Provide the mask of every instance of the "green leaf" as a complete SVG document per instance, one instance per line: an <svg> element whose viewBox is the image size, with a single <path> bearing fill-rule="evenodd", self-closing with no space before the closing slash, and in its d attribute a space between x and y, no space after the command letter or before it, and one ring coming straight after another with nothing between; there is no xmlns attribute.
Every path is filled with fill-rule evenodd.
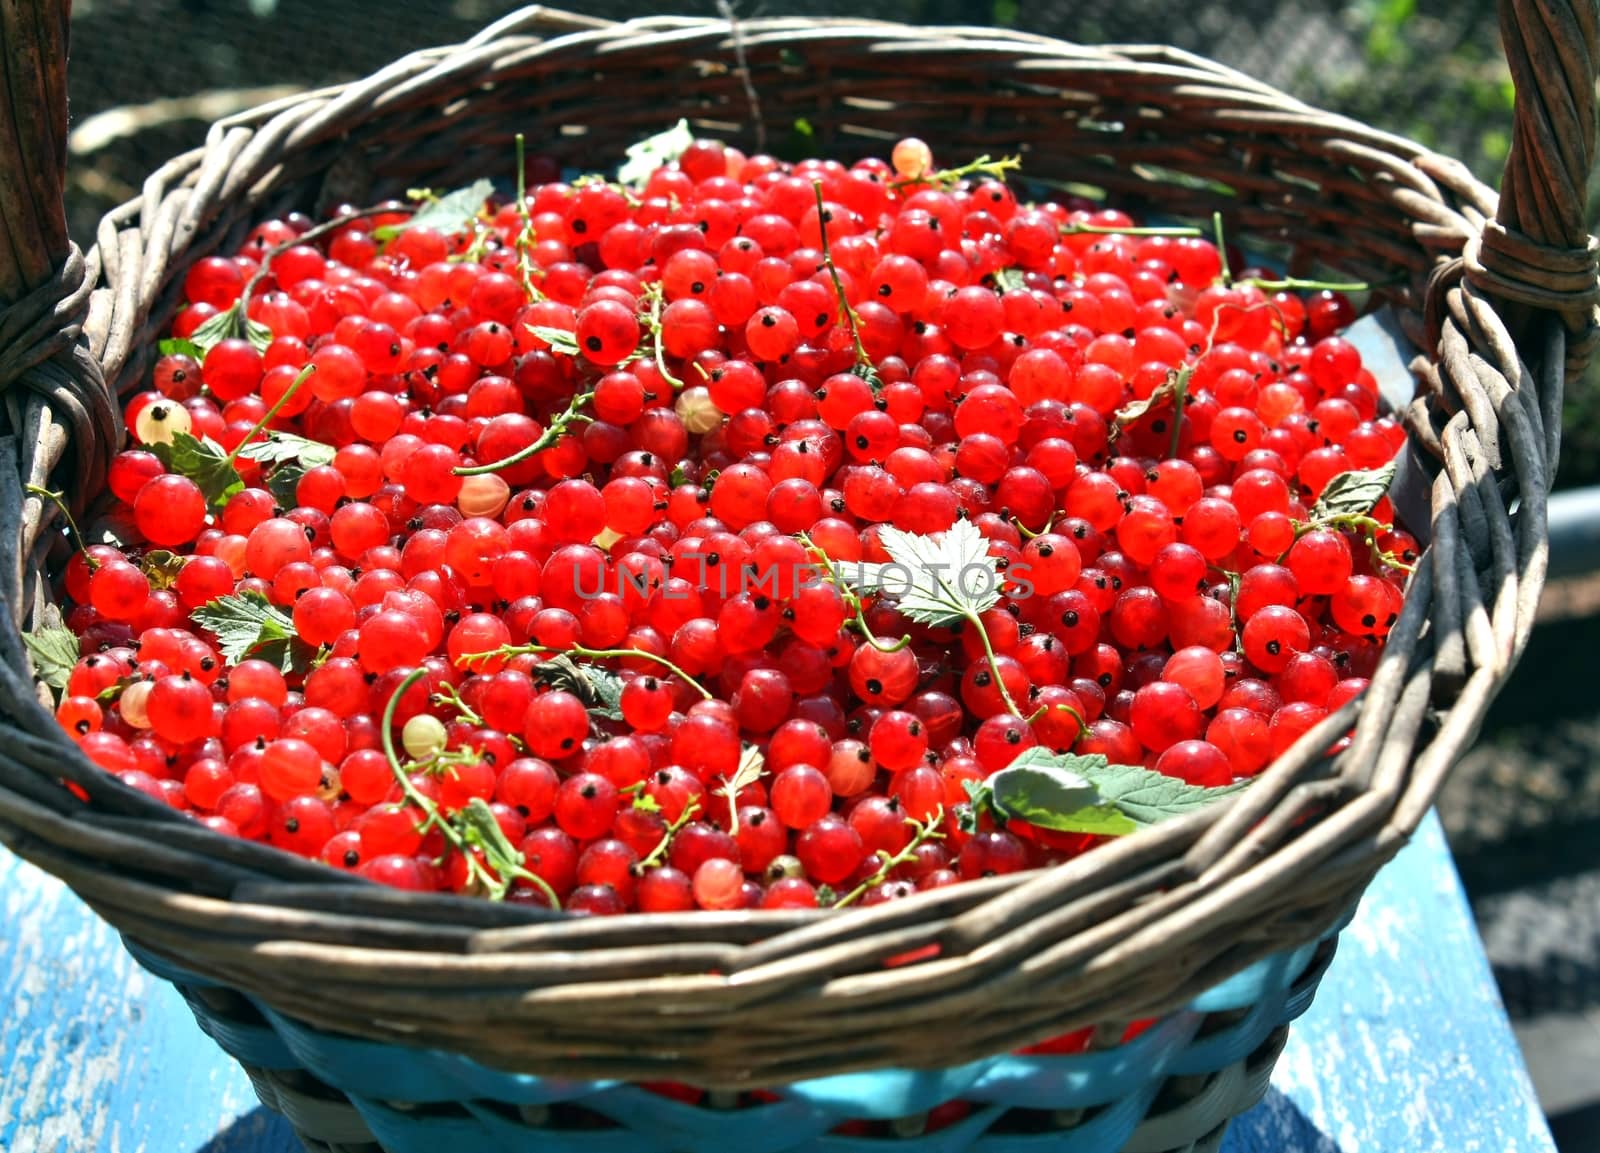
<svg viewBox="0 0 1600 1153"><path fill-rule="evenodd" d="M1101 754L1080 755L1035 748L1023 752L1013 763L981 783L967 782L965 786L971 800L970 813L958 815L966 827L977 828L977 815L985 810L1002 819L1021 819L1039 827L1058 831L1102 835L1123 835L1196 810L1242 790L1248 782L1210 788L1198 786L1137 766L1113 765Z"/></svg>
<svg viewBox="0 0 1600 1153"><path fill-rule="evenodd" d="M256 440L244 446L239 453L240 457L268 464L298 460L308 468L331 464L336 454L336 449L332 446L291 433L267 429L264 440Z"/></svg>
<svg viewBox="0 0 1600 1153"><path fill-rule="evenodd" d="M576 661L563 654L558 654L534 667L532 674L535 679L549 687L570 692L584 703L592 716L612 720L622 720L620 701L623 683L617 674L600 666Z"/></svg>
<svg viewBox="0 0 1600 1153"><path fill-rule="evenodd" d="M265 480L265 485L279 507L287 509L298 505L297 492L297 485L307 470L295 461L289 461L274 468Z"/></svg>
<svg viewBox="0 0 1600 1153"><path fill-rule="evenodd" d="M187 477L197 483L210 506L218 509L235 493L245 488L242 479L229 461L225 450L210 438L198 439L186 432L176 432L170 444L152 444L147 446L162 462L168 471Z"/></svg>
<svg viewBox="0 0 1600 1153"><path fill-rule="evenodd" d="M740 761L734 775L717 791L728 801L730 834L737 835L739 827L738 810L738 798L741 792L765 775L763 754L755 746L745 745L742 750Z"/></svg>
<svg viewBox="0 0 1600 1153"><path fill-rule="evenodd" d="M684 470L681 466L675 466L669 476L668 480L669 488L675 489L688 483L688 477Z"/></svg>
<svg viewBox="0 0 1600 1153"><path fill-rule="evenodd" d="M994 276L995 285L1001 294L1024 290L1026 286L1025 274L1020 268L1008 267L997 270Z"/></svg>
<svg viewBox="0 0 1600 1153"><path fill-rule="evenodd" d="M1010 766L993 775L983 786L993 810L1004 818L1025 820L1036 826L1061 832L1121 835L1135 831L1138 826L1135 821L1104 800L1094 783L1062 763L1066 759L1039 748L1027 751Z"/></svg>
<svg viewBox="0 0 1600 1153"><path fill-rule="evenodd" d="M64 692L69 677L80 657L79 639L66 627L47 626L31 632L22 633L22 638L30 654L34 668L39 680L59 693Z"/></svg>
<svg viewBox="0 0 1600 1153"><path fill-rule="evenodd" d="M580 351L574 332L547 326L527 326L529 332L539 339L544 341L550 346L551 351L577 357Z"/></svg>
<svg viewBox="0 0 1600 1153"><path fill-rule="evenodd" d="M241 307L241 302L236 302L232 307L215 315L201 324L191 335L187 342L195 351L188 353L200 361L216 345L227 339L245 338L259 351L264 352L273 340L273 333L268 327L247 317Z"/></svg>
<svg viewBox="0 0 1600 1153"><path fill-rule="evenodd" d="M276 663L284 672L305 671L314 655L309 645L299 640L290 617L277 608L263 595L254 591L220 597L195 610L190 616L193 621L217 637L219 650L231 665L249 657Z"/></svg>
<svg viewBox="0 0 1600 1153"><path fill-rule="evenodd" d="M913 534L886 526L879 537L892 563L838 565L837 574L862 591L875 591L897 601L899 610L914 621L941 628L985 612L999 602L1001 590L997 558L988 554L989 542L971 521L960 520L948 530L930 535Z"/></svg>
<svg viewBox="0 0 1600 1153"><path fill-rule="evenodd" d="M454 235L466 231L482 210L495 189L491 180L481 179L467 187L456 190L429 201L405 221L376 228L371 235L379 241L387 241L412 228L427 227L443 235Z"/></svg>
<svg viewBox="0 0 1600 1153"><path fill-rule="evenodd" d="M1312 521L1326 520L1346 516L1367 516L1387 494L1396 474L1398 464L1391 462L1379 469L1350 471L1338 474L1331 479L1309 514Z"/></svg>
<svg viewBox="0 0 1600 1153"><path fill-rule="evenodd" d="M172 587L188 558L166 550L156 549L146 552L140 559L140 567L148 579L153 589L167 589Z"/></svg>
<svg viewBox="0 0 1600 1153"><path fill-rule="evenodd" d="M203 360L204 351L190 340L175 338L170 338L158 342L158 350L162 356L181 355L186 355L197 361Z"/></svg>
<svg viewBox="0 0 1600 1153"><path fill-rule="evenodd" d="M642 187L655 170L678 159L695 140L687 119L681 119L673 127L628 147L626 151L627 159L618 171L618 183L633 187Z"/></svg>
<svg viewBox="0 0 1600 1153"><path fill-rule="evenodd" d="M1248 785L1248 781L1217 787L1204 787L1189 784L1179 779L1136 766L1110 765L1106 757L1098 755L1076 757L1072 768L1093 782L1106 802L1114 806L1142 827L1195 811L1223 798L1242 791Z"/></svg>

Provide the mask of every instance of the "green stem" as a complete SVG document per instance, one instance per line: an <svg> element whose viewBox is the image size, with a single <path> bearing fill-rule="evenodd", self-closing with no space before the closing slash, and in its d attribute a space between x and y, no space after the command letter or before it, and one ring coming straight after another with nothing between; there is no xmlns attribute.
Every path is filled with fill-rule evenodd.
<svg viewBox="0 0 1600 1153"><path fill-rule="evenodd" d="M991 673L1002 699L1010 713L1020 718L1024 715L1011 695L1000 673L996 656L986 629L978 614L969 610L964 613L965 618L977 629ZM942 578L936 578L942 586Z"/></svg>
<svg viewBox="0 0 1600 1153"><path fill-rule="evenodd" d="M1190 226L1152 227L1140 227L1100 226L1083 223L1075 223L1062 226L1060 230L1063 235L1085 234L1096 235L1121 235L1137 237L1199 238L1205 233L1199 228Z"/></svg>
<svg viewBox="0 0 1600 1153"><path fill-rule="evenodd" d="M650 307L647 325L652 337L655 364L659 373L672 387L676 391L682 391L684 382L672 374L667 368L665 363L661 325L661 314L663 306L663 289L658 281L649 291ZM701 367L697 362L695 367Z"/></svg>
<svg viewBox="0 0 1600 1153"><path fill-rule="evenodd" d="M474 466L461 466L454 469L453 474L460 476L483 475L496 472L514 465L555 444L566 431L570 424L591 419L580 414L577 410L593 398L593 392L584 392L576 395L571 399L566 410L555 417L539 438L526 447L501 460Z"/></svg>
<svg viewBox="0 0 1600 1153"><path fill-rule="evenodd" d="M238 444L225 456L225 463L233 467L242 450L254 441L278 413L316 371L315 364L306 364L280 398L276 401Z"/></svg>
<svg viewBox="0 0 1600 1153"><path fill-rule="evenodd" d="M904 177L891 181L890 187L898 189L915 186L953 186L969 176L984 175L1003 181L1007 172L1021 170L1021 161L1019 156L1008 156L994 161L986 154L963 166L953 169L945 169L910 177Z"/></svg>
<svg viewBox="0 0 1600 1153"><path fill-rule="evenodd" d="M1179 452L1182 422L1187 396L1188 384L1193 371L1192 365L1186 363L1176 374L1174 381L1174 395L1172 427L1168 451L1168 459L1177 459Z"/></svg>
<svg viewBox="0 0 1600 1153"><path fill-rule="evenodd" d="M680 667L667 658L647 651L630 649L595 649L580 645L562 649L530 642L522 645L505 645L493 650L462 655L456 662L459 666L470 667L473 663L496 657L508 659L515 656L557 654L577 657L588 660L641 658L654 662L668 669L708 700L714 699L713 694Z"/></svg>
<svg viewBox="0 0 1600 1153"><path fill-rule="evenodd" d="M699 800L690 800L678 818L668 825L660 840L648 855L637 863L635 867L636 873L641 874L647 869L659 866L670 848L678 832L689 823L700 811Z"/></svg>
<svg viewBox="0 0 1600 1153"><path fill-rule="evenodd" d="M1257 288L1264 292L1299 291L1329 291L1346 293L1371 291L1372 285L1367 282L1339 282L1312 280L1291 277L1277 280L1258 278L1251 278L1240 282Z"/></svg>
<svg viewBox="0 0 1600 1153"><path fill-rule="evenodd" d="M506 853L508 845L495 848L496 868L503 875L497 879L486 870L473 851L474 847L467 835L441 815L436 804L418 790L400 762L393 740L394 719L399 701L407 691L429 672L424 666L411 672L399 685L386 704L381 721L380 737L383 750L391 771L405 799L426 815L418 831L424 834L432 828L438 828L452 848L463 855L470 877L487 892L491 899L503 899L511 876L526 881L542 891L553 909L561 909L559 897L545 880L522 866L522 854L514 852ZM488 855L489 845L483 847Z"/></svg>
<svg viewBox="0 0 1600 1153"><path fill-rule="evenodd" d="M24 484L25 492L53 503L62 515L72 537L76 539L79 551L83 553L89 570L93 572L99 567L99 563L87 551L86 542L64 498L64 494L30 484Z"/></svg>
<svg viewBox="0 0 1600 1153"><path fill-rule="evenodd" d="M1221 276L1224 284L1232 284L1232 276L1227 253L1222 215L1220 211L1213 211L1212 219L1215 242L1221 264Z"/></svg>
<svg viewBox="0 0 1600 1153"><path fill-rule="evenodd" d="M911 841L898 853L891 856L879 849L879 855L882 864L876 872L834 903L832 907L837 909L850 905L887 879L894 869L912 859L917 849L927 841L943 839L945 834L938 830L944 816L942 805L924 824L908 818L906 823L914 827L915 833Z"/></svg>
<svg viewBox="0 0 1600 1153"><path fill-rule="evenodd" d="M834 561L810 538L808 533L801 531L796 537L814 557L821 561L827 571L827 580L834 586L853 613L855 623L865 639L872 647L883 653L892 653L900 651L908 646L912 639L908 633L893 643L883 641L874 633L865 619L861 598L844 582Z"/></svg>
<svg viewBox="0 0 1600 1153"><path fill-rule="evenodd" d="M462 700L455 688L446 681L433 695L431 699L434 704L453 708L460 718L471 724L481 726L483 722L482 717Z"/></svg>
<svg viewBox="0 0 1600 1153"><path fill-rule="evenodd" d="M832 257L827 231L825 205L821 180L813 180L813 187L819 214L818 224L823 261L830 275L853 342L858 374L865 376L873 371L872 363L859 333L859 316L848 301L842 281Z"/></svg>
<svg viewBox="0 0 1600 1153"><path fill-rule="evenodd" d="M363 208L343 215L315 226L270 249L264 254L256 271L246 283L235 306L241 317L246 316L248 304L254 291L269 273L273 260L291 248L310 243L342 228L353 221L374 216L417 211L414 206L396 204Z"/></svg>

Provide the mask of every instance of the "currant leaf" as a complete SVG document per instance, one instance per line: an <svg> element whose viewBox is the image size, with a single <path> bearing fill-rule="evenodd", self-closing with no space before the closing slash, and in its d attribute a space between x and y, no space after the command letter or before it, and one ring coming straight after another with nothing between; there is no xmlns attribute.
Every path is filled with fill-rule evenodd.
<svg viewBox="0 0 1600 1153"><path fill-rule="evenodd" d="M198 439L188 432L175 432L169 444L154 443L147 446L161 461L168 471L187 477L196 483L210 506L220 509L230 497L246 487L221 446L209 438Z"/></svg>
<svg viewBox="0 0 1600 1153"><path fill-rule="evenodd" d="M265 478L265 485L279 506L285 508L290 508L298 504L297 487L300 480L307 471L298 461L290 461L279 465Z"/></svg>
<svg viewBox="0 0 1600 1153"><path fill-rule="evenodd" d="M231 307L213 316L197 327L186 343L188 347L183 350L198 360L202 360L212 347L227 339L246 338L258 352L264 352L274 339L271 329L247 316L238 302Z"/></svg>
<svg viewBox="0 0 1600 1153"><path fill-rule="evenodd" d="M729 833L737 835L739 826L738 815L738 797L742 790L753 784L765 775L763 754L754 746L747 745L743 747L739 764L734 774L718 791L728 801L729 817Z"/></svg>
<svg viewBox="0 0 1600 1153"><path fill-rule="evenodd" d="M575 333L562 329L545 326L527 326L529 332L550 346L552 352L576 357L580 352Z"/></svg>
<svg viewBox="0 0 1600 1153"><path fill-rule="evenodd" d="M962 620L975 618L998 603L1001 593L997 558L988 554L988 541L971 521L961 520L946 531L928 535L912 534L888 526L882 530L881 541L892 561L884 564L867 563L836 566L836 574L859 590L877 592L897 601L900 611L914 621L936 627L948 626Z"/></svg>
<svg viewBox="0 0 1600 1153"><path fill-rule="evenodd" d="M626 150L627 159L618 169L618 182L629 187L642 187L655 170L678 160L695 140L687 119L680 119L673 127L629 146Z"/></svg>
<svg viewBox="0 0 1600 1153"><path fill-rule="evenodd" d="M166 550L157 549L146 552L139 562L139 566L149 581L152 589L167 589L172 587L188 558Z"/></svg>
<svg viewBox="0 0 1600 1153"><path fill-rule="evenodd" d="M169 338L158 342L158 351L162 356L181 355L186 355L198 361L204 358L204 350L190 340L175 338Z"/></svg>
<svg viewBox="0 0 1600 1153"><path fill-rule="evenodd" d="M412 228L426 227L446 236L459 234L468 230L494 191L493 183L486 179L480 179L472 184L429 200L405 221L379 227L373 230L374 240L387 241Z"/></svg>
<svg viewBox="0 0 1600 1153"><path fill-rule="evenodd" d="M620 705L623 682L617 674L600 666L576 661L565 655L559 654L533 667L532 676L545 686L570 692L586 705L591 716L611 720L623 720Z"/></svg>
<svg viewBox="0 0 1600 1153"><path fill-rule="evenodd" d="M337 452L333 446L291 433L277 430L265 430L264 439L252 441L240 450L239 456L265 464L275 464L298 460L308 468L331 464Z"/></svg>
<svg viewBox="0 0 1600 1153"><path fill-rule="evenodd" d="M1026 289L1026 280L1022 269L1013 267L998 269L994 275L995 286L1001 295L1010 292L1020 291Z"/></svg>
<svg viewBox="0 0 1600 1153"><path fill-rule="evenodd" d="M1062 762L1074 759L1035 748L1023 754L1011 765L988 778L973 796L973 808L987 806L1002 819L1020 819L1039 827L1062 832L1120 836L1137 830L1138 824L1103 796L1095 783Z"/></svg>
<svg viewBox="0 0 1600 1153"><path fill-rule="evenodd" d="M1091 787L1098 796L1097 804L1113 807L1131 822L1132 828L1145 827L1194 811L1243 789L1248 782L1216 787L1195 786L1176 778L1137 766L1114 765L1102 754L1059 754L1037 747L1024 752L1007 768L989 779L986 785L991 786L1002 776L1020 769L1031 772L1046 768L1057 774L1066 773ZM1043 824L1027 814L1018 813L1032 823Z"/></svg>
<svg viewBox="0 0 1600 1153"><path fill-rule="evenodd" d="M1338 474L1331 479L1310 512L1310 518L1313 522L1351 516L1367 516L1387 494L1397 472L1397 463L1392 462L1378 469L1350 471Z"/></svg>
<svg viewBox="0 0 1600 1153"><path fill-rule="evenodd" d="M219 597L196 609L191 615L192 620L217 638L218 648L231 666L248 657L276 663L284 672L303 671L314 655L309 645L299 640L291 618L277 608L263 595L253 590Z"/></svg>
<svg viewBox="0 0 1600 1153"><path fill-rule="evenodd" d="M29 652L38 679L59 693L64 691L71 673L80 657L80 648L77 636L68 628L57 626L46 626L30 632L23 633L22 638Z"/></svg>

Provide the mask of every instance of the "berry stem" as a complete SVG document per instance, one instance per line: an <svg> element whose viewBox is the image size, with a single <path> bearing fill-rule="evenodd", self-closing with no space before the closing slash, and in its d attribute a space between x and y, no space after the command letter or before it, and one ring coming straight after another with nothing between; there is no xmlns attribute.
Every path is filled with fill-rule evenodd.
<svg viewBox="0 0 1600 1153"><path fill-rule="evenodd" d="M755 747L746 745L742 752L740 762L732 777L726 780L719 792L727 800L729 816L728 833L737 836L739 830L738 797L743 789L759 780L765 773L763 756Z"/></svg>
<svg viewBox="0 0 1600 1153"><path fill-rule="evenodd" d="M828 582L833 584L848 608L852 611L855 624L867 642L874 648L883 653L895 653L905 648L913 641L908 633L895 642L885 642L875 635L865 619L862 600L841 577L837 565L820 546L816 545L805 531L801 531L796 537L826 568Z"/></svg>
<svg viewBox="0 0 1600 1153"><path fill-rule="evenodd" d="M403 695L429 672L424 666L411 672L399 685L385 706L380 731L382 747L392 773L406 801L426 815L418 831L424 833L437 827L451 847L462 854L466 862L469 876L493 900L504 899L512 877L526 881L542 891L553 909L561 909L559 897L544 879L523 867L523 856L510 845L492 812L480 799L475 799L460 815L467 828L463 830L444 818L435 803L418 790L400 762L393 740L394 719L398 704ZM493 868L493 873L476 856L473 849L478 849ZM493 833L486 827L485 818L493 827Z"/></svg>
<svg viewBox="0 0 1600 1153"><path fill-rule="evenodd" d="M475 726L482 726L484 722L481 716L462 700L454 686L445 681L432 696L431 701L436 705L452 708L460 718Z"/></svg>
<svg viewBox="0 0 1600 1153"><path fill-rule="evenodd" d="M456 467L452 473L461 476L472 476L493 473L516 464L553 445L565 434L569 425L576 422L585 422L592 419L578 412L582 406L590 401L594 395L592 391L577 394L569 401L567 409L553 418L552 422L533 443L507 457L487 464Z"/></svg>
<svg viewBox="0 0 1600 1153"><path fill-rule="evenodd" d="M246 282L234 306L238 311L241 318L247 315L247 308L254 292L269 273L273 260L291 248L307 244L340 229L356 220L394 213L416 212L415 206L390 204L359 209L314 226L288 240L269 249L262 257L258 268Z"/></svg>
<svg viewBox="0 0 1600 1153"><path fill-rule="evenodd" d="M906 823L915 830L912 840L899 852L891 856L880 849L877 854L882 863L877 871L835 902L832 907L836 909L848 906L885 881L893 870L912 859L917 849L930 840L944 840L944 833L939 829L945 814L941 805L926 822L918 822L908 817Z"/></svg>
<svg viewBox="0 0 1600 1153"><path fill-rule="evenodd" d="M244 448L253 442L266 428L269 423L316 371L315 364L306 364L283 394L228 454L225 458L225 463L230 467L234 467L237 459Z"/></svg>
<svg viewBox="0 0 1600 1153"><path fill-rule="evenodd" d="M842 281L832 257L827 231L826 212L821 180L812 180L819 215L818 224L823 261L830 275L845 319L851 335L856 361L853 371L873 385L875 391L882 385L877 380L876 372L859 333L859 316L847 298Z"/></svg>
<svg viewBox="0 0 1600 1153"><path fill-rule="evenodd" d="M1118 235L1144 237L1199 238L1205 233L1200 228L1189 226L1160 226L1142 227L1102 226L1083 223L1074 223L1061 226L1060 232L1064 235L1084 234L1099 235Z"/></svg>
<svg viewBox="0 0 1600 1153"><path fill-rule="evenodd" d="M668 825L659 841L649 854L635 865L636 873L641 874L647 869L660 866L671 846L678 832L689 823L700 811L699 800L690 800L678 817Z"/></svg>
<svg viewBox="0 0 1600 1153"><path fill-rule="evenodd" d="M1182 424L1187 395L1188 385L1193 372L1193 364L1185 363L1175 374L1173 384L1173 407L1172 428L1167 455L1168 459L1178 459Z"/></svg>
<svg viewBox="0 0 1600 1153"><path fill-rule="evenodd" d="M642 658L659 664L681 679L707 700L714 699L713 694L680 667L667 658L644 650L628 649L597 649L576 645L563 649L530 642L522 645L503 645L496 649L462 655L456 662L459 666L470 668L473 662L497 657L506 659L523 655L564 655L589 660Z"/></svg>
<svg viewBox="0 0 1600 1153"><path fill-rule="evenodd" d="M1026 719L1010 693L999 670L996 656L986 629L979 615L969 609L962 615L977 629L994 682L1007 709L1012 715ZM936 575L942 586L944 581Z"/></svg>
<svg viewBox="0 0 1600 1153"><path fill-rule="evenodd" d="M1020 156L1009 156L996 160L985 154L963 166L953 169L943 169L914 176L898 178L890 182L890 188L899 189L915 186L934 185L944 187L950 187L971 176L982 175L991 177L997 180L1004 180L1007 173L1021 169Z"/></svg>
<svg viewBox="0 0 1600 1153"><path fill-rule="evenodd" d="M1218 211L1213 211L1212 218L1214 241L1221 264L1221 277L1224 284L1232 284L1232 276L1227 251L1222 214Z"/></svg>
<svg viewBox="0 0 1600 1153"><path fill-rule="evenodd" d="M661 316L664 295L661 283L658 281L648 287L646 293L650 306L646 321L653 348L653 358L659 374L670 384L675 391L681 391L685 383L669 371L665 363L662 335Z"/></svg>
<svg viewBox="0 0 1600 1153"><path fill-rule="evenodd" d="M79 551L83 553L90 572L96 571L100 564L87 551L86 542L64 498L64 494L31 484L25 484L24 488L27 493L48 501L55 505L63 517L71 535L76 540Z"/></svg>
<svg viewBox="0 0 1600 1153"><path fill-rule="evenodd" d="M1371 283L1359 281L1346 282L1326 281L1290 277L1282 279L1251 278L1239 282L1259 289L1264 292L1297 291L1328 291L1345 293L1370 291L1372 287Z"/></svg>

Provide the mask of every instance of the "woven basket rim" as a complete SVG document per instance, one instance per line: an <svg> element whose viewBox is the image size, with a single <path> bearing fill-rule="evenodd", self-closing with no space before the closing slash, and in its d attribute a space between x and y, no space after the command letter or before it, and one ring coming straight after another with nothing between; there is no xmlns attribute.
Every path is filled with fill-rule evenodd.
<svg viewBox="0 0 1600 1153"><path fill-rule="evenodd" d="M866 91L856 58L892 59L907 78L869 76L870 85L913 84L935 65L958 59L996 92L1072 105L1081 87L1196 127L1178 144L1205 164L1233 163L1230 141L1259 138L1289 172L1301 165L1348 203L1355 265L1394 256L1407 281L1391 291L1425 357L1416 367L1423 393L1408 415L1417 458L1433 477L1433 538L1367 696L1328 717L1237 800L1155 828L1050 870L973 882L842 916L831 912L647 915L594 922L376 889L259 846L227 841L92 769L39 706L16 631L0 629L0 700L14 748L0 751L0 839L64 878L105 917L153 952L322 1024L379 1039L454 1042L488 1063L537 1070L647 1069L609 1041L623 1018L694 1083L795 1080L826 1051L834 1068L937 1063L1014 1046L1087 1021L1107 1023L1172 1006L1261 955L1315 938L1405 841L1526 642L1544 570L1544 500L1558 451L1561 380L1587 358L1595 330L1594 252L1568 209L1593 153L1594 89L1568 80L1594 72L1593 0L1564 6L1578 46L1554 44L1532 0L1503 6L1520 106L1504 194L1499 200L1460 165L1407 140L1317 110L1201 57L1156 45L1079 46L1009 30L916 28L869 20L644 18L617 24L536 7L506 17L462 45L413 53L366 79L303 94L216 123L203 146L171 160L147 179L142 195L106 215L88 258L68 261L54 283L0 315L0 382L27 386L33 443L0 465L0 504L20 511L4 528L26 570L6 586L14 616L37 618L45 601L46 507L9 486L48 478L75 437L88 490L97 487L117 427L102 395L137 380L180 271L307 183L296 167L325 172L365 150L410 113L489 117L519 71L672 76L674 62L748 55L751 68L778 68L795 45L827 49L819 83ZM1239 167L1238 234L1300 228L1315 246L1329 217L1268 168ZM953 1019L984 998L1017 1008L1017 1020L928 1044L909 1022ZM775 1004L805 1045L793 1059L732 1038ZM724 124L748 107L736 94L709 105L701 122ZM939 959L884 971L884 959L933 943ZM1355 723L1355 741L1331 769L1319 753ZM64 775L94 800L77 809L50 782ZM422 157L437 169L478 163L475 143L456 157ZM1117 986L1119 965L1146 978L1140 997ZM360 989L377 972L399 977L398 993ZM1585 291L1572 288L1573 251L1587 252ZM831 142L866 140L829 120L819 130ZM509 1034L532 1024L553 1029L548 1042ZM1281 206L1249 180L1284 188ZM1029 1008L1039 987L1059 999ZM1382 233L1379 209L1403 222ZM1587 73L1566 65L1585 48Z"/></svg>

